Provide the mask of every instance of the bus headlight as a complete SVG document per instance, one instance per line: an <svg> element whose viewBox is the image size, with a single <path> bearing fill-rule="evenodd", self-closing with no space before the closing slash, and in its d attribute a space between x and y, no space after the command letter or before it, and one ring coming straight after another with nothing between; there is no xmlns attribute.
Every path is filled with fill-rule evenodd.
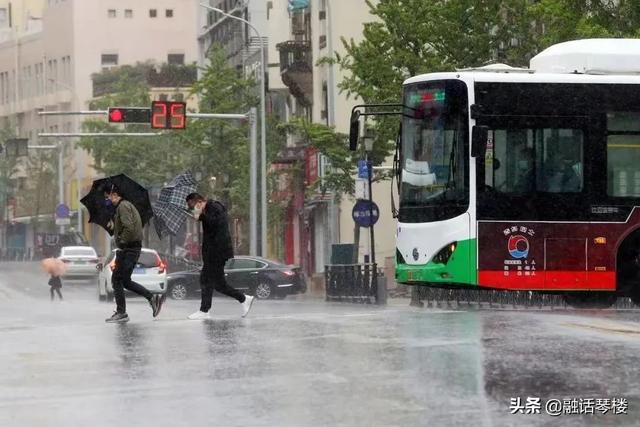
<svg viewBox="0 0 640 427"><path fill-rule="evenodd" d="M406 264L406 262L404 258L399 250L400 249L396 249L396 263L399 264Z"/></svg>
<svg viewBox="0 0 640 427"><path fill-rule="evenodd" d="M438 252L431 260L435 263L442 264L446 265L455 250L457 246L457 242L454 242L447 245Z"/></svg>

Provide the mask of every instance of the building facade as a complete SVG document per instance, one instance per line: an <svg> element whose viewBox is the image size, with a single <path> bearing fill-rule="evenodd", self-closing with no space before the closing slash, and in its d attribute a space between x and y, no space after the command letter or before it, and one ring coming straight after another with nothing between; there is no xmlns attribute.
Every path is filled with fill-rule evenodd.
<svg viewBox="0 0 640 427"><path fill-rule="evenodd" d="M289 23L289 33L286 40L274 43L279 53L281 81L287 90L286 108L287 118L298 115L333 127L340 133L348 134L352 107L360 102L356 97L349 98L338 89L338 85L347 75L336 65L320 62L322 58L333 57L337 54L343 57L346 53L341 39L357 41L362 40L363 24L374 19L364 1L347 2L332 0L298 0L275 2L280 8L281 20L284 12ZM308 193L307 188L316 180L322 178L329 165L321 154L307 147L301 147L297 141L290 141L289 148L275 168L282 168L294 161L303 162L305 173L301 185L292 187L286 223L291 232L285 232L286 261L302 264L308 275L321 281L325 265L330 263L332 243L354 243L354 222L350 215L356 200L344 195L339 203L334 203L333 194ZM373 198L380 208L380 219L376 226L376 258L379 266L389 264L395 254L395 238L396 222L391 213L391 185L387 180L373 186ZM363 254L369 254L368 230L362 228L359 241L359 262L363 261ZM270 29L287 28L279 22L270 23ZM270 82L276 70L271 69Z"/></svg>
<svg viewBox="0 0 640 427"><path fill-rule="evenodd" d="M88 227L78 208L81 195L87 191L96 174L91 166L92 161L85 151L75 149L73 140L38 140L38 133L79 131L83 117L75 116L57 116L44 118L37 113L43 110L73 111L86 109L93 96L92 74L121 65L149 61L157 63L195 63L198 59L197 34L196 27L198 6L196 1L166 0L139 0L135 2L124 0L49 0L45 2L12 0L4 9L23 12L10 18L12 22L23 22L16 37L5 37L0 44L0 127L13 129L16 136L29 139L30 145L59 144L64 154L64 184L62 202L70 206L72 214L71 223L90 238L96 247L102 247L107 235L93 227ZM29 247L36 242L29 225L32 221L31 208L20 203L18 196L14 217L6 218L21 236L13 242ZM38 10L41 14L39 26L29 22L35 20ZM42 212L46 219L52 221L54 212ZM4 4L0 1L0 19ZM18 174L15 178L27 178Z"/></svg>

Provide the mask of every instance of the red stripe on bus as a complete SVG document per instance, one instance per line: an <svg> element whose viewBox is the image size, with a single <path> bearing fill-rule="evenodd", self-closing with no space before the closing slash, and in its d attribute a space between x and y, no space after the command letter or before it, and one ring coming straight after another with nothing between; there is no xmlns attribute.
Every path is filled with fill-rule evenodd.
<svg viewBox="0 0 640 427"><path fill-rule="evenodd" d="M503 271L480 271L478 274L478 281L480 286L502 289L515 290L616 290L616 272L611 272L557 271L537 271L535 276L517 276L517 272L510 272L508 277Z"/></svg>

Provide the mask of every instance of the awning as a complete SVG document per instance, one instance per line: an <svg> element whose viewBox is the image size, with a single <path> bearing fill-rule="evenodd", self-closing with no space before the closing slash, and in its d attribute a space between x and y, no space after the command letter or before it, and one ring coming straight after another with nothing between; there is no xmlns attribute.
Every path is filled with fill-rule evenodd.
<svg viewBox="0 0 640 427"><path fill-rule="evenodd" d="M288 9L290 12L292 11L304 9L309 7L309 0L288 0Z"/></svg>

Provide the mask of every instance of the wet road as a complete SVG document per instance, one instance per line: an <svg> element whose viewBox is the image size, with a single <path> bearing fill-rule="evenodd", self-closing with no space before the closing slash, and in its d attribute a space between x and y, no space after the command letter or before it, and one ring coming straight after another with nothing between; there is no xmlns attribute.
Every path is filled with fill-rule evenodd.
<svg viewBox="0 0 640 427"><path fill-rule="evenodd" d="M408 300L394 301L386 307L331 304L312 299L257 302L248 318L240 319L240 307L234 300L215 298L213 320L199 323L184 318L198 307L198 301L169 301L155 322L145 301L129 299L130 324L105 324L103 319L112 313L112 303L98 302L93 284L64 284L65 302L49 302L47 278L29 264L0 264L0 426L405 426L640 425L640 311L480 310L457 311L408 307ZM622 411L625 403L601 401L594 415L564 414L553 418L545 413L549 399L599 399L626 399L628 414L600 413L608 407ZM540 414L511 413L510 399L520 398L524 407L528 397L541 399ZM592 402L583 400L580 410L588 410ZM525 409L536 412L535 399Z"/></svg>

